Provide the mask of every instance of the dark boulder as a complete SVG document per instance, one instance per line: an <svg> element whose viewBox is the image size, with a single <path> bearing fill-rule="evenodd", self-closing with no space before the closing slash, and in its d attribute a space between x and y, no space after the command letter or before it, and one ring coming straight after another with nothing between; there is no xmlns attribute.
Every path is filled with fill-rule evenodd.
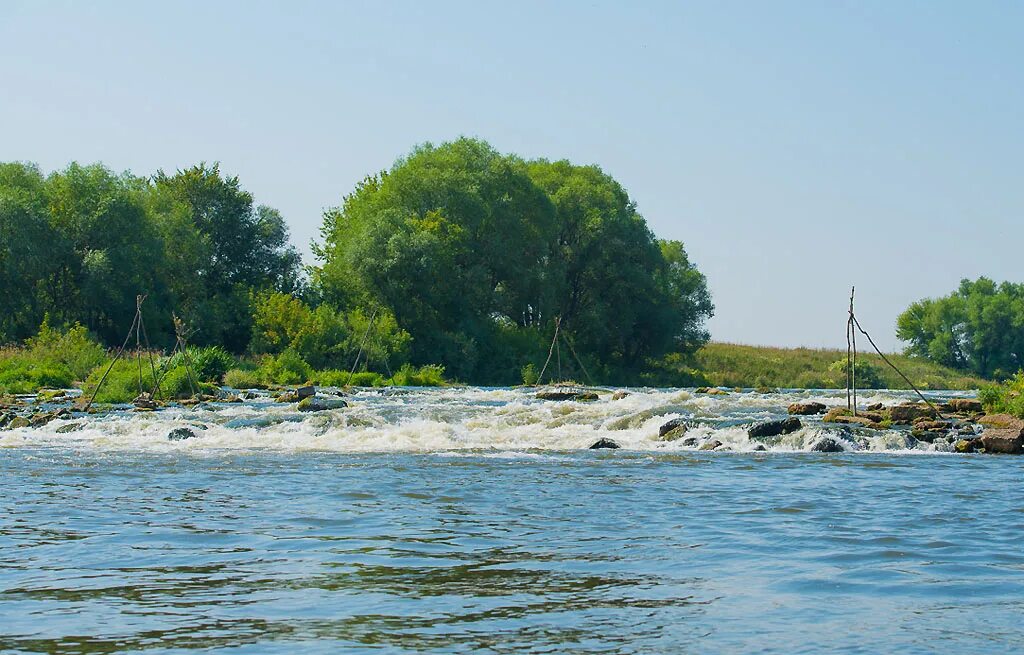
<svg viewBox="0 0 1024 655"><path fill-rule="evenodd" d="M57 428L56 433L60 434L64 434L79 431L84 428L84 423L80 422L72 422Z"/></svg>
<svg viewBox="0 0 1024 655"><path fill-rule="evenodd" d="M828 437L826 437L821 439L811 446L810 452L833 453L845 452L845 450L839 442L838 440Z"/></svg>
<svg viewBox="0 0 1024 655"><path fill-rule="evenodd" d="M680 435L686 431L689 427L685 418L677 418L671 420L664 424L659 429L659 437L663 437L678 430Z"/></svg>
<svg viewBox="0 0 1024 655"><path fill-rule="evenodd" d="M314 396L316 393L316 388L313 386L304 386L296 389L295 392L300 400L305 398Z"/></svg>
<svg viewBox="0 0 1024 655"><path fill-rule="evenodd" d="M763 452L767 451L767 447L763 444L759 443L754 446L752 450L756 452Z"/></svg>
<svg viewBox="0 0 1024 655"><path fill-rule="evenodd" d="M589 449L618 449L621 447L616 442L610 439L606 438L601 438L596 442L589 447Z"/></svg>
<svg viewBox="0 0 1024 655"><path fill-rule="evenodd" d="M540 400L553 401L568 401L587 402L598 401L598 396L595 392L565 391L555 390L557 391L546 391L538 392L535 397Z"/></svg>
<svg viewBox="0 0 1024 655"><path fill-rule="evenodd" d="M149 410L155 410L158 406L156 402L149 393L143 392L134 399L132 404L138 409Z"/></svg>
<svg viewBox="0 0 1024 655"><path fill-rule="evenodd" d="M756 424L748 430L748 437L753 439L771 437L788 434L792 433L802 428L801 420L795 417L791 417L786 419L766 421L761 423Z"/></svg>
<svg viewBox="0 0 1024 655"><path fill-rule="evenodd" d="M190 428L180 427L168 432L167 439L171 441L176 441L194 438L197 436Z"/></svg>
<svg viewBox="0 0 1024 655"><path fill-rule="evenodd" d="M800 402L789 405L788 409L788 413L794 415L810 415L825 414L827 410L827 406L821 402Z"/></svg>

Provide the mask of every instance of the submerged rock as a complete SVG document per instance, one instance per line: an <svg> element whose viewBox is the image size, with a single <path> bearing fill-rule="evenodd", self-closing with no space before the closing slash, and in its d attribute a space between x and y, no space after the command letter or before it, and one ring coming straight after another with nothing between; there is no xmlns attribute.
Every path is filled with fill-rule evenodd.
<svg viewBox="0 0 1024 655"><path fill-rule="evenodd" d="M825 437L813 444L810 449L811 452L834 453L845 452L845 448L841 445L839 441L830 437Z"/></svg>
<svg viewBox="0 0 1024 655"><path fill-rule="evenodd" d="M812 415L825 414L827 411L827 406L822 403L814 401L809 402L800 402L789 405L788 409L788 413L794 415Z"/></svg>
<svg viewBox="0 0 1024 655"><path fill-rule="evenodd" d="M689 427L685 418L677 418L671 420L664 424L659 429L659 439L666 441L677 439L685 435Z"/></svg>
<svg viewBox="0 0 1024 655"><path fill-rule="evenodd" d="M284 392L275 397L275 401L279 403L293 403L298 402L301 400L297 393L293 392Z"/></svg>
<svg viewBox="0 0 1024 655"><path fill-rule="evenodd" d="M61 434L71 433L82 430L84 427L84 423L80 422L72 422L57 428L56 433Z"/></svg>
<svg viewBox="0 0 1024 655"><path fill-rule="evenodd" d="M933 442L939 438L945 438L952 432L956 432L958 426L952 422L927 420L918 420L914 424L911 434L916 438L922 441Z"/></svg>
<svg viewBox="0 0 1024 655"><path fill-rule="evenodd" d="M803 427L799 418L791 417L786 419L766 421L754 425L748 431L748 437L752 439L771 437L793 433Z"/></svg>
<svg viewBox="0 0 1024 655"><path fill-rule="evenodd" d="M611 400L615 401L623 399L630 395L628 392L620 390L613 393Z"/></svg>
<svg viewBox="0 0 1024 655"><path fill-rule="evenodd" d="M727 391L718 388L712 387L700 387L695 389L695 393L699 394L718 395L728 395Z"/></svg>
<svg viewBox="0 0 1024 655"><path fill-rule="evenodd" d="M46 412L32 416L29 420L31 427L40 427L45 425L54 420L71 418L72 414L66 407L59 410L51 412Z"/></svg>
<svg viewBox="0 0 1024 655"><path fill-rule="evenodd" d="M537 393L535 397L540 400L553 401L566 401L589 402L598 400L598 396L595 392L579 391L559 391L542 391Z"/></svg>
<svg viewBox="0 0 1024 655"><path fill-rule="evenodd" d="M26 428L31 426L30 422L27 418L20 416L16 416L10 420L5 427L5 429L13 429Z"/></svg>
<svg viewBox="0 0 1024 655"><path fill-rule="evenodd" d="M171 441L176 441L194 438L197 436L190 428L180 427L168 432L167 439Z"/></svg>
<svg viewBox="0 0 1024 655"><path fill-rule="evenodd" d="M722 446L723 444L722 442L716 439L712 439L705 442L699 447L699 450L706 451L714 450Z"/></svg>
<svg viewBox="0 0 1024 655"><path fill-rule="evenodd" d="M313 397L307 397L298 402L297 408L299 412L314 412L325 411L344 408L349 404L344 400L336 398L329 399Z"/></svg>
<svg viewBox="0 0 1024 655"><path fill-rule="evenodd" d="M763 452L767 451L767 447L763 444L759 443L754 446L752 450L756 452Z"/></svg>
<svg viewBox="0 0 1024 655"><path fill-rule="evenodd" d="M614 441L610 439L606 438L601 438L596 442L589 447L589 449L619 449L621 446Z"/></svg>
<svg viewBox="0 0 1024 655"><path fill-rule="evenodd" d="M954 450L959 453L969 453L976 452L980 446L980 440L976 439L958 439L954 445Z"/></svg>

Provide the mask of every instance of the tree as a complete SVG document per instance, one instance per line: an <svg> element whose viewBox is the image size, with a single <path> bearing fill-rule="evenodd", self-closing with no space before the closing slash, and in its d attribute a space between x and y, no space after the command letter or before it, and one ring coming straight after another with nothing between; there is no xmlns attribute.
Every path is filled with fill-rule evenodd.
<svg viewBox="0 0 1024 655"><path fill-rule="evenodd" d="M907 353L986 377L1005 377L1020 369L1024 363L1024 285L1005 282L998 284L989 279L982 277L975 281L962 280L959 288L948 296L937 299L926 299L914 303L898 317L897 336L908 343Z"/></svg>
<svg viewBox="0 0 1024 655"><path fill-rule="evenodd" d="M61 239L48 222L45 198L45 181L37 167L18 163L0 164L0 289L0 342L5 343L22 340L31 335L42 320L46 309L40 301L40 286L53 275L55 270L53 253L62 251Z"/></svg>
<svg viewBox="0 0 1024 655"><path fill-rule="evenodd" d="M463 379L474 379L482 350L503 321L523 326L547 309L549 292L544 283L545 264L555 230L554 209L544 193L533 184L522 161L501 155L483 141L464 139L440 146L420 146L385 174L366 179L337 209L328 211L318 252L324 263L314 276L323 297L348 306L383 304L412 336L412 359L419 364L444 361L450 373Z"/></svg>
<svg viewBox="0 0 1024 655"><path fill-rule="evenodd" d="M237 177L223 177L217 164L210 166L202 163L170 176L161 171L154 177L151 204L157 213L161 232L173 254L169 261L168 277L178 310L196 330L196 341L200 343L218 343L235 352L242 352L248 344L252 329L250 294L252 290L292 291L299 285L299 253L288 243L288 230L280 213L270 207L254 206L252 195L243 190Z"/></svg>
<svg viewBox="0 0 1024 655"><path fill-rule="evenodd" d="M704 279L688 260L680 243L658 243L623 188L597 167L545 161L525 162L514 156L500 154L484 141L463 138L447 144L420 146L386 172L366 179L337 208L327 211L316 253L322 264L314 271L314 291L319 297L343 307L384 305L412 338L411 356L414 363L440 362L458 379L488 383L518 381L524 364L546 353L557 318L581 360L588 362L607 379L634 377L649 359L673 349L692 350L708 339L702 323L713 312Z"/></svg>

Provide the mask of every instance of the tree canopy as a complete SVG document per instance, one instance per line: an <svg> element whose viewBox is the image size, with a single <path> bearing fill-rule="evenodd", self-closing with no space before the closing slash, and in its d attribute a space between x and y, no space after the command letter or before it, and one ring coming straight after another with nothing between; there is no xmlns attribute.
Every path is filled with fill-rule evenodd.
<svg viewBox="0 0 1024 655"><path fill-rule="evenodd" d="M958 289L950 295L936 299L925 299L914 303L898 317L897 337L910 343L906 352L952 367L973 372L984 377L1004 378L1021 369L1024 364L1024 285L1005 282L998 284L988 278L982 277L977 280L962 280Z"/></svg>
<svg viewBox="0 0 1024 655"><path fill-rule="evenodd" d="M108 344L119 343L133 320L136 295L146 295L145 314L156 346L170 340L170 313L177 312L197 328L196 341L222 344L239 353L247 347L252 329L250 294L264 290L294 290L299 276L299 256L288 242L287 230L281 215L269 207L254 207L251 195L241 189L237 178L222 176L217 166L198 165L169 176L161 172L150 179L115 173L99 164L85 166L75 163L46 177L30 163L0 163L0 281L6 292L0 303L0 338L7 343L30 336L47 315L56 324L81 324Z"/></svg>
<svg viewBox="0 0 1024 655"><path fill-rule="evenodd" d="M383 305L411 337L411 359L416 363L442 362L456 378L479 382L518 382L521 367L545 356L558 319L580 366L606 380L635 378L647 360L674 349L690 352L708 339L703 326L713 309L704 278L689 261L681 243L656 240L624 189L598 167L540 160L530 162L498 152L483 141L465 138L437 146L421 145L387 171L367 178L336 208L327 211L316 253L321 262L314 272L314 292L336 304Z"/></svg>

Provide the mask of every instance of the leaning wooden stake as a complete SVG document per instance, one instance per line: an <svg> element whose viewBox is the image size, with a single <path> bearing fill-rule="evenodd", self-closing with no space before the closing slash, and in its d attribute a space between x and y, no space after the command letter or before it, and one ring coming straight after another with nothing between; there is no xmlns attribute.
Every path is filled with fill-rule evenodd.
<svg viewBox="0 0 1024 655"><path fill-rule="evenodd" d="M852 412L853 416L857 417L857 397L856 374L857 349L856 344L856 335L853 328L854 316L854 299L855 287L851 287L850 303L848 324L851 337L851 342L852 360L848 361L848 368L850 383L852 394Z"/></svg>

